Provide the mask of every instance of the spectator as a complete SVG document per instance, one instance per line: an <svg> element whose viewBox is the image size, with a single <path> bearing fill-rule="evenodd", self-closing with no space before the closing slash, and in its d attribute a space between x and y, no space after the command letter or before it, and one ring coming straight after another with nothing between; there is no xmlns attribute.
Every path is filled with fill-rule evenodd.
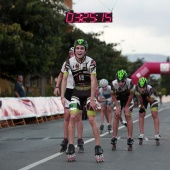
<svg viewBox="0 0 170 170"><path fill-rule="evenodd" d="M26 93L25 89L23 85L23 76L22 75L18 75L17 80L17 81L14 88L15 92L15 96L18 97L26 97Z"/></svg>

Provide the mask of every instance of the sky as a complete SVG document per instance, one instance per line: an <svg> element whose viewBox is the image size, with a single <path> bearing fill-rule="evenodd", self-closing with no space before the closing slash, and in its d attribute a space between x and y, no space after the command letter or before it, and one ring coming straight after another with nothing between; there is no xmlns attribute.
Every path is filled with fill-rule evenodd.
<svg viewBox="0 0 170 170"><path fill-rule="evenodd" d="M98 37L102 41L106 41L106 43L116 43L120 44L116 48L117 50L121 50L123 55L130 54L137 54L141 53L167 55L165 56L170 56L170 4L170 0L108 0L73 0L73 8L74 12L113 12L113 23L76 23L75 26L80 29L86 33L98 33L104 30L104 34Z"/></svg>

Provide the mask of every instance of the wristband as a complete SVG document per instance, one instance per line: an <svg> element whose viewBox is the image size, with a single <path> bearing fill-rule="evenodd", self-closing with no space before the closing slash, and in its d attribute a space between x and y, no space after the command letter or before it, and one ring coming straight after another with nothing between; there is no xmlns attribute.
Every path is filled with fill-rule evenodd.
<svg viewBox="0 0 170 170"><path fill-rule="evenodd" d="M60 87L56 87L54 88L58 88Z"/></svg>

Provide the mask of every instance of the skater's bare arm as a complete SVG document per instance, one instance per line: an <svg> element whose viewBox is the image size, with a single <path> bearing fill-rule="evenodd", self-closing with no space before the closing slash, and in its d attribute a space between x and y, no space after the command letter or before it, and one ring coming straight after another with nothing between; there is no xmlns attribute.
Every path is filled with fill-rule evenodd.
<svg viewBox="0 0 170 170"><path fill-rule="evenodd" d="M132 91L131 91L127 102L125 108L125 114L128 116L130 116L129 112L130 113L129 107L132 101L134 96L134 92Z"/></svg>
<svg viewBox="0 0 170 170"><path fill-rule="evenodd" d="M63 105L64 107L65 105L65 99L64 95L66 90L67 81L68 75L66 72L63 76L61 88L61 101Z"/></svg>
<svg viewBox="0 0 170 170"><path fill-rule="evenodd" d="M59 87L63 78L63 73L60 72L60 73L57 78L57 81L56 86L54 90L54 95L58 95L56 94L60 95L60 92Z"/></svg>
<svg viewBox="0 0 170 170"><path fill-rule="evenodd" d="M118 101L113 91L112 95L112 99L115 104L116 109L115 112L116 115L120 115L121 111L121 109L119 105Z"/></svg>
<svg viewBox="0 0 170 170"><path fill-rule="evenodd" d="M93 109L93 110L97 111L97 106L94 99L95 99L95 94L97 82L96 75L92 74L91 75L91 92L90 105Z"/></svg>

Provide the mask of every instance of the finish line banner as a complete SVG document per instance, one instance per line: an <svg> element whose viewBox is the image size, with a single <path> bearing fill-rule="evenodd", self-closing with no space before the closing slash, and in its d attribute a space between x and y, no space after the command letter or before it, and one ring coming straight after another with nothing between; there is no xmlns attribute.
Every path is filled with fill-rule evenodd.
<svg viewBox="0 0 170 170"><path fill-rule="evenodd" d="M62 104L61 101L60 97L29 97L25 98L0 98L0 101L2 101L2 105L0 109L0 120L18 119L25 118L35 117L48 116L59 114L63 114L64 113L64 109Z"/></svg>

